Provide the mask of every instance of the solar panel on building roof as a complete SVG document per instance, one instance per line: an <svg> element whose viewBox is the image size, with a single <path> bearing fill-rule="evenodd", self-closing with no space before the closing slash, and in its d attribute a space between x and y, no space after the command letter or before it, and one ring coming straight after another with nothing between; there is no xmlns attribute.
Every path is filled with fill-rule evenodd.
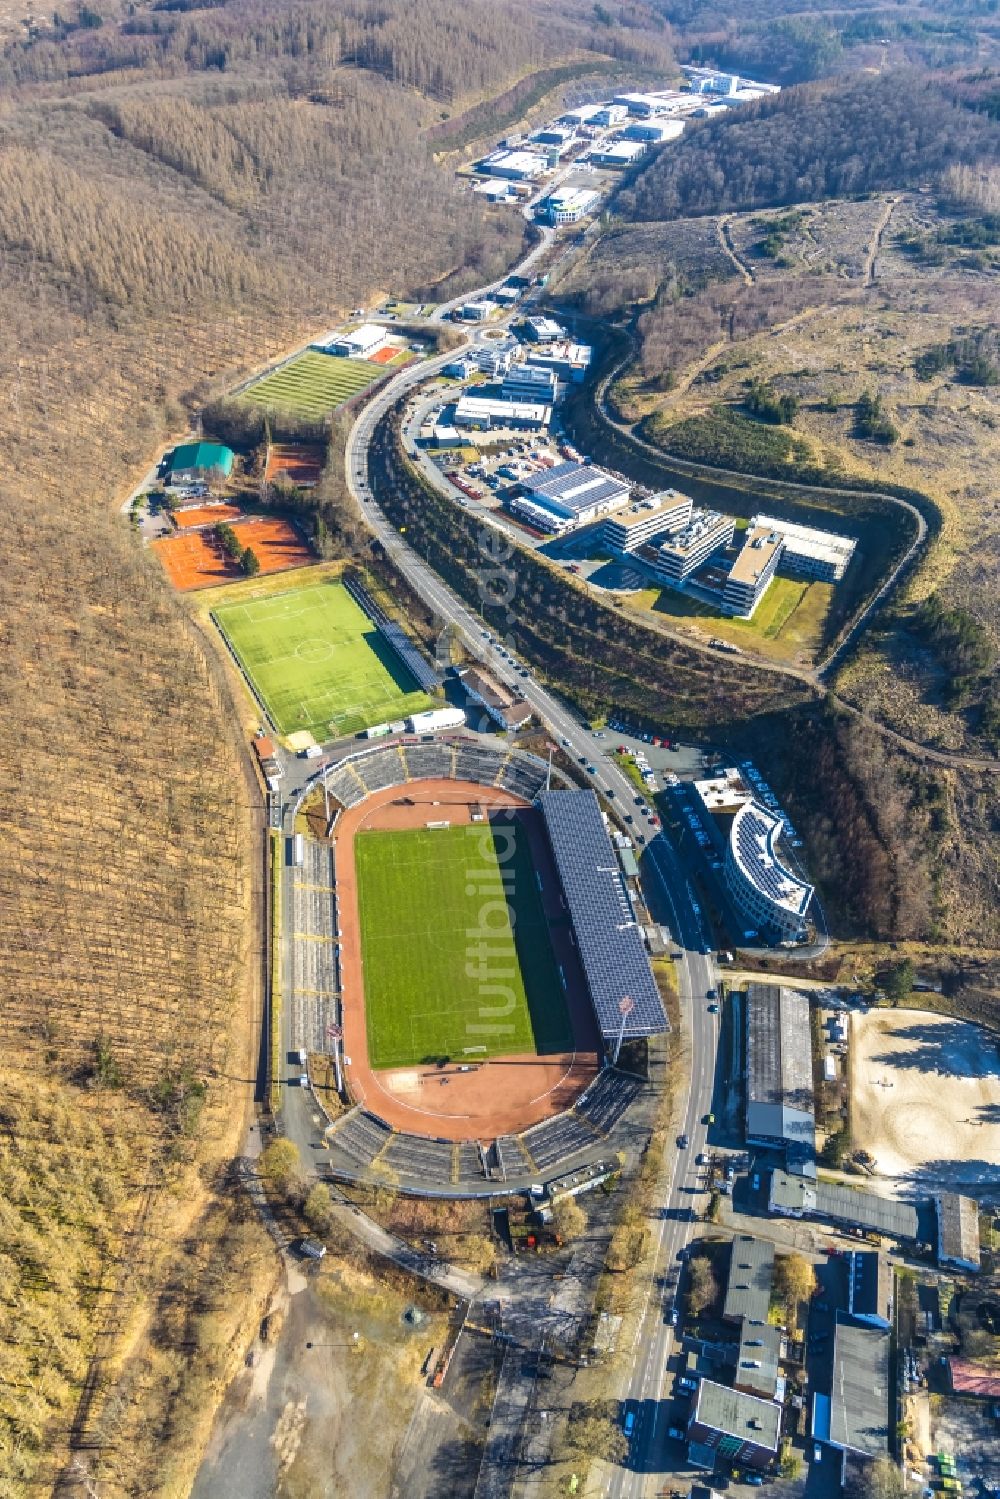
<svg viewBox="0 0 1000 1499"><path fill-rule="evenodd" d="M598 1022L605 1037L615 1040L622 1030L622 1000L630 999L633 1007L625 1017L624 1037L654 1035L669 1028L645 948L602 817L596 795L589 789L540 793L537 802L544 819Z"/></svg>

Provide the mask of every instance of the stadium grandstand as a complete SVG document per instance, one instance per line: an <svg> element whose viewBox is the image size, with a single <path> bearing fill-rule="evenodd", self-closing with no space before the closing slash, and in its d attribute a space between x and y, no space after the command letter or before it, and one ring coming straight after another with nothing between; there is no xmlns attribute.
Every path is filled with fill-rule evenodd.
<svg viewBox="0 0 1000 1499"><path fill-rule="evenodd" d="M343 580L346 590L375 626L403 663L412 677L424 691L433 692L440 686L440 678L399 625L390 619L361 584L346 573Z"/></svg>
<svg viewBox="0 0 1000 1499"><path fill-rule="evenodd" d="M668 1023L641 933L631 905L595 793L589 789L546 791L537 797L566 901L590 996L604 1041L616 1045L619 1039L649 1036L667 1031Z"/></svg>

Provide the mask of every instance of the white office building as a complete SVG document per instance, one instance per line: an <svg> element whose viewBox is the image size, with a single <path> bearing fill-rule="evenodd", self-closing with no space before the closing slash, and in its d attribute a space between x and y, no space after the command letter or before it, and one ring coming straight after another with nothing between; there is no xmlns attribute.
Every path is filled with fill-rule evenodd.
<svg viewBox="0 0 1000 1499"><path fill-rule="evenodd" d="M856 549L857 539L759 514L752 521L752 527L772 531L781 536L784 543L781 561L781 571L796 576L838 583L843 577Z"/></svg>
<svg viewBox="0 0 1000 1499"><path fill-rule="evenodd" d="M559 117L557 124L569 126L574 129L593 122L595 116L601 112L603 106L599 104L591 104L577 107L566 111Z"/></svg>
<svg viewBox="0 0 1000 1499"><path fill-rule="evenodd" d="M550 318L542 316L534 316L527 319L525 325L526 334L531 341L541 343L551 342L565 339L565 331L562 326Z"/></svg>
<svg viewBox="0 0 1000 1499"><path fill-rule="evenodd" d="M572 187L563 189L558 189L543 200L538 209L538 215L551 225L560 225L574 223L593 211L599 202L599 192L588 188Z"/></svg>
<svg viewBox="0 0 1000 1499"><path fill-rule="evenodd" d="M594 127L605 128L622 123L628 117L628 107L623 104L613 103L603 106L597 110L588 123Z"/></svg>
<svg viewBox="0 0 1000 1499"><path fill-rule="evenodd" d="M627 555L657 536L676 533L684 528L690 520L692 511L692 499L673 490L668 490L647 497L605 519L602 529L602 539L609 550L618 555Z"/></svg>
<svg viewBox="0 0 1000 1499"><path fill-rule="evenodd" d="M468 302L461 307L460 312L461 319L465 321L486 321L497 309L497 304L490 299L482 299Z"/></svg>
<svg viewBox="0 0 1000 1499"><path fill-rule="evenodd" d="M540 430L548 426L551 418L551 407L544 404L524 403L463 395L456 404L454 412L454 426L461 428L489 431L494 428L509 429Z"/></svg>
<svg viewBox="0 0 1000 1499"><path fill-rule="evenodd" d="M724 588L721 610L728 615L747 619L751 618L773 579L782 555L783 540L779 532L755 524L747 529L744 543L731 569Z"/></svg>
<svg viewBox="0 0 1000 1499"><path fill-rule="evenodd" d="M367 358L387 345L388 341L387 331L383 326L374 324L364 324L350 331L334 336L325 346L327 352L343 357L356 358Z"/></svg>
<svg viewBox="0 0 1000 1499"><path fill-rule="evenodd" d="M553 370L559 378L577 383L583 381L592 359L592 346L568 341L543 344L535 349L528 350L527 359L528 364L547 367Z"/></svg>
<svg viewBox="0 0 1000 1499"><path fill-rule="evenodd" d="M589 523L604 515L624 508L628 502L630 487L626 482L593 465L566 462L524 481L524 500L536 513L553 521L552 531L561 531Z"/></svg>
<svg viewBox="0 0 1000 1499"><path fill-rule="evenodd" d="M650 146L660 144L679 138L684 130L684 121L673 119L654 121L636 121L630 124L623 133L623 138L630 141L638 141Z"/></svg>
<svg viewBox="0 0 1000 1499"><path fill-rule="evenodd" d="M807 934L806 915L814 892L812 886L784 865L777 851L777 842L784 829L783 819L773 815L753 800L741 805L733 818L724 863L724 882L734 902L751 925L775 933L783 940L803 941Z"/></svg>
<svg viewBox="0 0 1000 1499"><path fill-rule="evenodd" d="M502 379L510 368L513 357L513 348L494 345L476 348L469 357L474 369L492 379Z"/></svg>
<svg viewBox="0 0 1000 1499"><path fill-rule="evenodd" d="M557 400L557 383L555 374L551 369L529 364L512 364L504 378L501 388L501 394L505 400L550 404Z"/></svg>
<svg viewBox="0 0 1000 1499"><path fill-rule="evenodd" d="M501 150L492 153L478 163L477 170L486 175L517 181L527 181L538 177L547 170L548 164L545 156L527 150Z"/></svg>
<svg viewBox="0 0 1000 1499"><path fill-rule="evenodd" d="M589 159L594 166L613 169L624 169L642 156L647 148L643 142L621 140L604 147L594 147L589 154Z"/></svg>
<svg viewBox="0 0 1000 1499"><path fill-rule="evenodd" d="M475 184L473 190L477 194L483 196L487 201L497 203L506 203L516 201L517 195L508 180L486 180Z"/></svg>
<svg viewBox="0 0 1000 1499"><path fill-rule="evenodd" d="M667 112L670 106L668 98L655 94L633 93L616 94L613 104L624 109L627 115L644 119L650 119Z"/></svg>
<svg viewBox="0 0 1000 1499"><path fill-rule="evenodd" d="M690 519L683 529L659 547L654 569L659 577L670 586L677 586L684 583L688 577L718 552L729 546L734 534L735 526L733 518L711 510L692 510Z"/></svg>

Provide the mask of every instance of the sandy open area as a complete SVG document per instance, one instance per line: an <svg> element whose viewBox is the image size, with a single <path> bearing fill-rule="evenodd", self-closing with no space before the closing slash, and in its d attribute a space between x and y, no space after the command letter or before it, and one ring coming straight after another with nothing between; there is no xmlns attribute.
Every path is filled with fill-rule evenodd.
<svg viewBox="0 0 1000 1499"><path fill-rule="evenodd" d="M989 1184L1000 1187L1000 1053L997 1036L979 1027L925 1011L879 1009L851 1016L852 1112L853 1144L873 1154L879 1174L922 1188Z"/></svg>

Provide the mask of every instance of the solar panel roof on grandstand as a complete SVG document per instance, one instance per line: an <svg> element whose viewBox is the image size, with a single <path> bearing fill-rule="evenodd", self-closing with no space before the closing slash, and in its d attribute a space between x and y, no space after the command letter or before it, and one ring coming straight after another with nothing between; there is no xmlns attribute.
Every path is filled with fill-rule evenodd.
<svg viewBox="0 0 1000 1499"><path fill-rule="evenodd" d="M643 941L616 860L595 793L589 789L542 792L536 799L545 823L598 1022L605 1037L616 1038L622 1031L622 1002L627 996L633 1007L625 1016L624 1037L658 1034L669 1028Z"/></svg>
<svg viewBox="0 0 1000 1499"><path fill-rule="evenodd" d="M540 478L530 480L527 486L532 494L545 496L570 510L577 511L613 500L628 493L628 486L597 467L573 462L565 462L552 468Z"/></svg>

